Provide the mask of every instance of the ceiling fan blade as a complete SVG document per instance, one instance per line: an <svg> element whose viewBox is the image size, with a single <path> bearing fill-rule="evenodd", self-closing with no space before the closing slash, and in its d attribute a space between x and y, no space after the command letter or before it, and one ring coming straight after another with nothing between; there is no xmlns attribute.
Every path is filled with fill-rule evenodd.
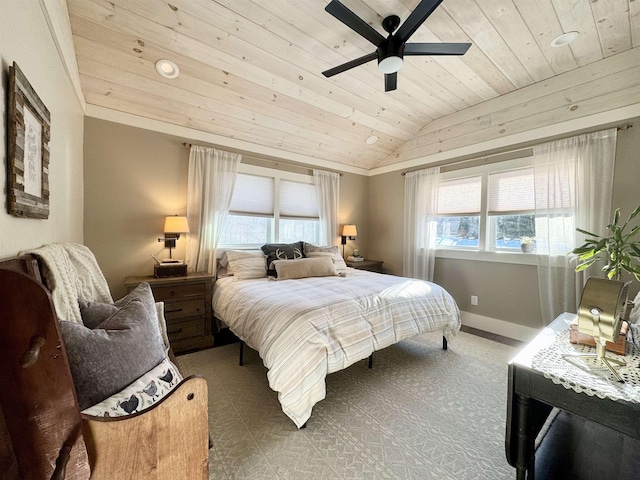
<svg viewBox="0 0 640 480"><path fill-rule="evenodd" d="M440 4L444 0L422 0L396 32L395 36L402 42L406 42L409 38L422 24Z"/></svg>
<svg viewBox="0 0 640 480"><path fill-rule="evenodd" d="M325 77L330 77L337 74L345 71L354 67L361 65L377 58L377 52L374 52L350 61L343 64L322 72Z"/></svg>
<svg viewBox="0 0 640 480"><path fill-rule="evenodd" d="M325 8L325 10L347 26L368 40L377 47L378 47L385 38L371 26L337 0L332 0Z"/></svg>
<svg viewBox="0 0 640 480"><path fill-rule="evenodd" d="M396 72L389 74L385 74L385 92L390 92L388 91L396 90L397 86L397 72Z"/></svg>
<svg viewBox="0 0 640 480"><path fill-rule="evenodd" d="M404 55L464 55L470 47L471 43L406 43L404 50Z"/></svg>

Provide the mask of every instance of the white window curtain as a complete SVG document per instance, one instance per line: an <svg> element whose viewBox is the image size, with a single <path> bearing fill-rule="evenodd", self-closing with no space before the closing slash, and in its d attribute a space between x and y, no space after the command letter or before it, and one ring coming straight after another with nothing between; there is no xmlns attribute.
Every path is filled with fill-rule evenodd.
<svg viewBox="0 0 640 480"><path fill-rule="evenodd" d="M227 217L236 181L238 168L242 155L206 147L195 145L191 147L189 162L187 204L187 216L191 233L187 236L187 249L186 260L190 271L206 271L215 275L216 265L216 248Z"/></svg>
<svg viewBox="0 0 640 480"><path fill-rule="evenodd" d="M432 281L434 273L438 200L438 190L440 175L439 167L407 173L405 176L404 215L403 275L409 277Z"/></svg>
<svg viewBox="0 0 640 480"><path fill-rule="evenodd" d="M543 323L548 324L563 312L576 312L586 275L575 272L575 264L567 254L576 246L583 243L584 237L575 231L577 227L594 232L604 232L610 216L617 129L582 135L534 146L535 213L536 217L536 245L538 253L538 279ZM593 275L598 272L588 272Z"/></svg>
<svg viewBox="0 0 640 480"><path fill-rule="evenodd" d="M339 200L340 174L314 169L313 173L317 199L319 216L321 228L321 245L337 245L338 237L338 216Z"/></svg>

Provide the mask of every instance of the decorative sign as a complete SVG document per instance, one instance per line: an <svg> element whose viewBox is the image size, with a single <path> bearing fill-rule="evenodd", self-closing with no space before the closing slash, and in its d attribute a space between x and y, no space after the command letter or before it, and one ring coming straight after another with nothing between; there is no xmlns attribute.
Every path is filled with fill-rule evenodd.
<svg viewBox="0 0 640 480"><path fill-rule="evenodd" d="M10 67L9 90L9 121L8 170L7 187L8 199L7 203L9 213L18 217L45 219L49 217L49 160L50 114L16 63Z"/></svg>

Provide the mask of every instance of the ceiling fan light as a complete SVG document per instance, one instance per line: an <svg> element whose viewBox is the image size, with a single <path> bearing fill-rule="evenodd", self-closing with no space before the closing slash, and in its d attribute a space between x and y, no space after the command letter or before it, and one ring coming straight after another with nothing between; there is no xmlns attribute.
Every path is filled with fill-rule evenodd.
<svg viewBox="0 0 640 480"><path fill-rule="evenodd" d="M176 78L179 74L179 69L177 65L173 61L166 59L161 59L156 62L155 67L157 72L163 77L171 79Z"/></svg>
<svg viewBox="0 0 640 480"><path fill-rule="evenodd" d="M378 68L382 73L387 74L391 74L396 72L400 70L403 65L403 59L398 56L388 56L380 61L378 64Z"/></svg>

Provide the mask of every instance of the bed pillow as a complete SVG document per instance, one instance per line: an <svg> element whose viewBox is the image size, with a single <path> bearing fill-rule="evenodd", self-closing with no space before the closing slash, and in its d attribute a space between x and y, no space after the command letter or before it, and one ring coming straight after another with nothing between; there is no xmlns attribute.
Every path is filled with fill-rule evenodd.
<svg viewBox="0 0 640 480"><path fill-rule="evenodd" d="M275 260L273 264L276 271L277 271L277 280L295 279L311 277L336 276L338 273L332 259L328 257L318 257L316 258L304 258L293 260Z"/></svg>
<svg viewBox="0 0 640 480"><path fill-rule="evenodd" d="M266 258L262 253L258 253L237 251L227 251L227 258L228 264L227 271L227 275L232 274L235 280L262 278L266 277Z"/></svg>
<svg viewBox="0 0 640 480"><path fill-rule="evenodd" d="M93 330L75 322L59 321L61 336L65 346L80 408L84 410L118 392L160 363L165 357L164 345L157 327L157 320L151 317L142 301L133 299L128 302Z"/></svg>
<svg viewBox="0 0 640 480"><path fill-rule="evenodd" d="M227 269L228 267L228 251L224 251L221 256L218 260L218 266L222 268Z"/></svg>
<svg viewBox="0 0 640 480"><path fill-rule="evenodd" d="M330 255L334 262L338 271L346 271L348 267L347 266L339 250L338 246L316 246L312 244L305 242L304 246L304 250L305 256L310 257L319 256Z"/></svg>
<svg viewBox="0 0 640 480"><path fill-rule="evenodd" d="M326 252L310 252L307 256L307 258L327 258L331 259L337 269L338 273L345 273L348 271L348 267L342 258L337 258L330 253Z"/></svg>
<svg viewBox="0 0 640 480"><path fill-rule="evenodd" d="M261 249L267 257L267 275L272 276L277 276L277 273L272 263L277 260L286 260L299 259L304 257L304 242L300 241L289 244L266 244L261 247Z"/></svg>

